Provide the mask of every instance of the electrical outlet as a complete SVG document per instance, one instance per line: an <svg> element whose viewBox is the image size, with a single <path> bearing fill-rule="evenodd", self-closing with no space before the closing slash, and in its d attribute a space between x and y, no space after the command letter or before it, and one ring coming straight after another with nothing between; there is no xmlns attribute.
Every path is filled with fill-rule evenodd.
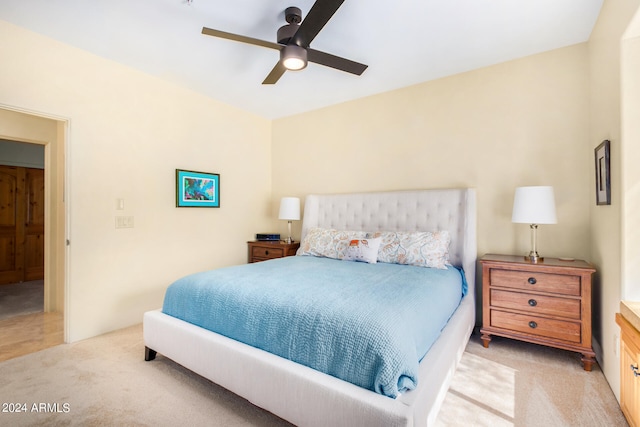
<svg viewBox="0 0 640 427"><path fill-rule="evenodd" d="M618 334L614 334L614 355L619 358L620 341L619 335Z"/></svg>

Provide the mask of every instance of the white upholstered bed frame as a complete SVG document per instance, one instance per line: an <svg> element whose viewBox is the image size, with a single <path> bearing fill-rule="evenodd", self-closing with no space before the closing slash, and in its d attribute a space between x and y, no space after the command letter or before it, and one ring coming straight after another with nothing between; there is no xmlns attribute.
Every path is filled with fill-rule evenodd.
<svg viewBox="0 0 640 427"><path fill-rule="evenodd" d="M420 363L418 388L393 399L370 391L304 366L209 331L164 314L158 310L144 313L144 339L148 361L158 352L204 377L245 398L254 404L296 425L305 426L433 426L458 363L467 344L475 323L476 206L475 189L430 190L307 196L305 203L302 238L311 226L349 230L419 231L449 230L451 234L450 259L453 264L464 268L469 290L439 338Z"/></svg>

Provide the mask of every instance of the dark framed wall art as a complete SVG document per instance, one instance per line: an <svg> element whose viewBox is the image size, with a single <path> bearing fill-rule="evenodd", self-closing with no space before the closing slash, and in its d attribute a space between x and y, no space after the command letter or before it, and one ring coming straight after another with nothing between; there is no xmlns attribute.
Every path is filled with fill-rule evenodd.
<svg viewBox="0 0 640 427"><path fill-rule="evenodd" d="M605 140L595 148L595 169L596 191L596 201L597 205L610 205L611 203L610 152L610 140Z"/></svg>
<svg viewBox="0 0 640 427"><path fill-rule="evenodd" d="M220 207L220 178L219 174L193 171L176 169L176 207L211 207L216 208Z"/></svg>

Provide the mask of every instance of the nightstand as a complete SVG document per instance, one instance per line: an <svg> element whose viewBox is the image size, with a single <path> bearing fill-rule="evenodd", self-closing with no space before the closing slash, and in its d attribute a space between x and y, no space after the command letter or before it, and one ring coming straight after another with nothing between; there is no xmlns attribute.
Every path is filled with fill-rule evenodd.
<svg viewBox="0 0 640 427"><path fill-rule="evenodd" d="M640 377L640 336L640 331L631 323L627 319L623 314L617 312L616 317L616 323L621 327L620 358L620 368L621 374L620 381L620 406L630 426L640 426Z"/></svg>
<svg viewBox="0 0 640 427"><path fill-rule="evenodd" d="M300 242L294 242L289 244L278 241L248 241L248 259L249 263L257 262L266 260L296 255L295 254L300 245Z"/></svg>
<svg viewBox="0 0 640 427"><path fill-rule="evenodd" d="M536 264L531 263L522 256L500 255L485 255L480 261L482 265L483 305L483 326L480 331L484 347L488 347L492 335L500 336L581 353L584 370L590 371L595 359L595 354L592 347L592 283L591 278L595 270L589 263L579 260L568 261L555 258L547 258Z"/></svg>

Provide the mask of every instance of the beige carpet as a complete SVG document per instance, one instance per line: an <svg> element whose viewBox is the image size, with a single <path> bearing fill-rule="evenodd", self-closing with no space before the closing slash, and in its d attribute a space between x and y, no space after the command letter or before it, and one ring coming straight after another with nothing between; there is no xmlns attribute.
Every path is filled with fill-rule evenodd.
<svg viewBox="0 0 640 427"><path fill-rule="evenodd" d="M628 426L617 401L599 366L595 364L591 372L583 371L579 354L493 336L488 350L482 346L479 336L474 334L464 354L440 413L437 426L483 426L598 427Z"/></svg>
<svg viewBox="0 0 640 427"><path fill-rule="evenodd" d="M286 422L190 372L160 355L153 362L143 362L142 327L138 325L98 337L69 345L62 345L0 363L0 425L23 426L43 425L50 426L107 426L116 425L139 426L287 426ZM468 347L439 417L438 426L626 426L613 394L597 365L591 373L582 371L577 354L496 338L489 349L483 348L475 335ZM27 412L7 413L2 410L16 409L16 405Z"/></svg>

